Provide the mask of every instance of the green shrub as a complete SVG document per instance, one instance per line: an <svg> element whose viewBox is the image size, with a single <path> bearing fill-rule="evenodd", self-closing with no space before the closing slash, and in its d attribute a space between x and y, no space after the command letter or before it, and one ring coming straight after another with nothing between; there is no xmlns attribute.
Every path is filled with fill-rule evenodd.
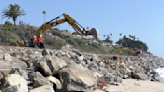
<svg viewBox="0 0 164 92"><path fill-rule="evenodd" d="M12 26L14 25L10 22L8 21L7 21L6 20L5 25Z"/></svg>
<svg viewBox="0 0 164 92"><path fill-rule="evenodd" d="M14 31L12 27L8 26L4 26L3 29L3 31Z"/></svg>
<svg viewBox="0 0 164 92"><path fill-rule="evenodd" d="M96 48L100 48L100 47L99 43L94 42L93 41L92 46Z"/></svg>
<svg viewBox="0 0 164 92"><path fill-rule="evenodd" d="M8 45L18 46L17 40L20 38L10 35L4 35L6 36L5 39L2 40L3 43L1 44Z"/></svg>
<svg viewBox="0 0 164 92"><path fill-rule="evenodd" d="M76 43L81 44L85 44L85 41L81 39L77 38L74 38L74 41L76 41Z"/></svg>
<svg viewBox="0 0 164 92"><path fill-rule="evenodd" d="M76 41L75 42L73 38L66 38L66 40L65 38L66 42L74 46L78 46L78 43Z"/></svg>

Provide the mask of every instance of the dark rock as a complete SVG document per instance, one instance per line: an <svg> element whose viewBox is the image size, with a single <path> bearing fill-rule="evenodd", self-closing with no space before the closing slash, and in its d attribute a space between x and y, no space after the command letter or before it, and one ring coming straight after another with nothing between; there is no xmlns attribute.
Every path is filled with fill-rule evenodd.
<svg viewBox="0 0 164 92"><path fill-rule="evenodd" d="M140 79L145 80L145 74L143 74L135 73L131 72L131 77L135 79Z"/></svg>
<svg viewBox="0 0 164 92"><path fill-rule="evenodd" d="M109 73L110 74L105 74L100 78L108 80L110 83L110 81L114 81L114 76L113 75Z"/></svg>
<svg viewBox="0 0 164 92"><path fill-rule="evenodd" d="M42 54L43 56L48 55L50 55L50 52L48 50L44 49L43 48Z"/></svg>
<svg viewBox="0 0 164 92"><path fill-rule="evenodd" d="M28 80L28 76L26 71L24 70L22 70L18 68L14 68L8 73L11 74L17 74L21 76L27 80Z"/></svg>
<svg viewBox="0 0 164 92"><path fill-rule="evenodd" d="M78 56L82 56L83 55L79 52L77 51L75 52Z"/></svg>
<svg viewBox="0 0 164 92"><path fill-rule="evenodd" d="M118 77L115 77L114 80L115 82L122 83L122 78Z"/></svg>
<svg viewBox="0 0 164 92"><path fill-rule="evenodd" d="M33 87L36 88L44 85L48 85L53 86L52 82L51 84L50 81L48 79L43 76L42 76L38 71L36 75L33 79Z"/></svg>

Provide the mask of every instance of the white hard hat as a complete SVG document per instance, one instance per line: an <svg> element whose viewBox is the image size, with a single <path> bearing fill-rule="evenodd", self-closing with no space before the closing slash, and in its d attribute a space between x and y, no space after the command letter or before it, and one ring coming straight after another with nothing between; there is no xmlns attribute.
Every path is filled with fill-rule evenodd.
<svg viewBox="0 0 164 92"><path fill-rule="evenodd" d="M34 35L34 38L36 38L36 35Z"/></svg>
<svg viewBox="0 0 164 92"><path fill-rule="evenodd" d="M42 37L42 35L39 36Z"/></svg>

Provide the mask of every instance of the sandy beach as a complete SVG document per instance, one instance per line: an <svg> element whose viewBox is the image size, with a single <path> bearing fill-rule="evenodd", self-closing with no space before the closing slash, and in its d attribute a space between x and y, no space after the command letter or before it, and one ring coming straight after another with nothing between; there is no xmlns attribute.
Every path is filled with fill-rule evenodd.
<svg viewBox="0 0 164 92"><path fill-rule="evenodd" d="M164 82L156 82L145 80L147 81L139 80L140 81L133 79L123 79L123 83L121 84L119 84L119 86L110 85L110 89L112 89L111 92L164 92Z"/></svg>

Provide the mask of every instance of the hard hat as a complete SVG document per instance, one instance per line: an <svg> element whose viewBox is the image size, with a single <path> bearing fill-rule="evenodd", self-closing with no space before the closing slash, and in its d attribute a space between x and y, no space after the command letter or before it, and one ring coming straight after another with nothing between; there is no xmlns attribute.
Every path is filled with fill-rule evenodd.
<svg viewBox="0 0 164 92"><path fill-rule="evenodd" d="M36 35L34 35L34 38L36 38Z"/></svg>
<svg viewBox="0 0 164 92"><path fill-rule="evenodd" d="M42 35L39 36L42 37Z"/></svg>

